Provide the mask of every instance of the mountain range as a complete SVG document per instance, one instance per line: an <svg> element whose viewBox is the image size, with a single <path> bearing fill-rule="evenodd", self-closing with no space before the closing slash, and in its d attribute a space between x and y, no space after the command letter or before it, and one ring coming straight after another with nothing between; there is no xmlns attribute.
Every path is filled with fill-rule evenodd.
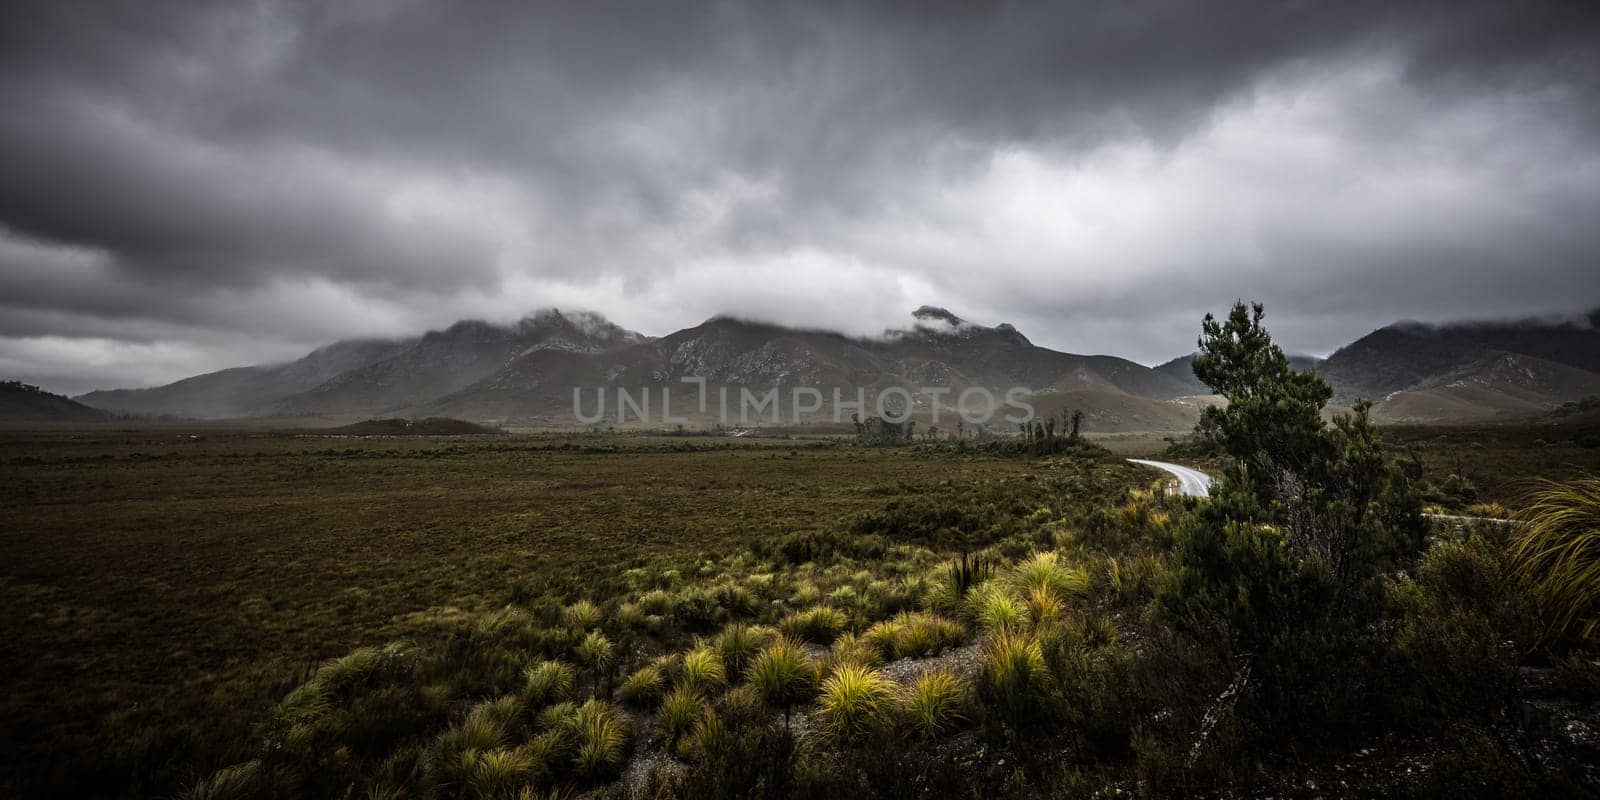
<svg viewBox="0 0 1600 800"><path fill-rule="evenodd" d="M594 313L546 309L507 326L470 320L408 339L338 341L287 364L241 367L214 372L147 389L96 391L75 398L83 405L115 414L204 418L276 417L347 422L372 417L452 417L500 425L575 425L573 389L582 388L592 407L601 388L642 400L648 390L650 415L659 421L662 390L672 392L673 414L703 425L713 418L723 391L737 400L741 389L761 390L815 387L825 400L813 418L830 420L833 390L850 400L859 389L870 398L894 386L914 397L914 414L932 421L921 387L949 387L953 397L970 388L998 394L1022 386L1041 414L1083 410L1088 431L1181 431L1191 426L1209 390L1193 376L1190 354L1151 368L1115 356L1064 353L1035 345L1014 326L974 324L942 308L924 307L913 312L911 326L868 339L721 316L656 339L629 331ZM1479 421L1541 414L1564 403L1600 394L1600 310L1580 319L1431 325L1406 322L1383 327L1321 359L1298 355L1291 360L1296 369L1315 369L1330 381L1341 404L1365 397L1376 401L1375 415L1389 421ZM680 379L704 379L703 389Z"/></svg>

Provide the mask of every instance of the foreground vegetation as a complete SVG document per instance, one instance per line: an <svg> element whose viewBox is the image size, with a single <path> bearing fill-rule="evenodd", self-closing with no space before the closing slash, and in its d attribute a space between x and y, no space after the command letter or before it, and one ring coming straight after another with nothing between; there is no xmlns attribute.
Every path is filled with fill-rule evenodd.
<svg viewBox="0 0 1600 800"><path fill-rule="evenodd" d="M109 585L162 575L166 585L133 602L175 614L202 582L214 602L175 630L157 613L140 620L156 629L125 651L169 688L155 707L120 718L100 705L142 685L84 676L52 696L49 673L11 653L30 699L6 710L42 735L14 769L38 792L251 797L760 797L1342 795L1588 796L1597 786L1594 541L1600 522L1592 484L1554 484L1524 510L1525 523L1428 524L1426 486L1388 453L1361 408L1329 425L1320 418L1328 387L1290 370L1250 308L1208 323L1197 374L1231 399L1202 426L1222 475L1210 501L1167 496L1159 477L1087 445L895 448L582 437L410 442L263 439L206 444L171 461L121 452L83 461L81 442L38 440L6 466L22 483L7 500L28 524L16 586L28 612L10 633L29 657L64 665L131 628L42 598L56 566L54 599L92 592L75 570ZM205 696L185 698L179 641L227 641L241 656ZM296 677L247 666L346 642L334 655ZM101 492L115 535L91 534L82 498ZM253 596L290 604L284 617L245 616ZM122 739L95 739L72 724L73 707ZM54 772L40 768L52 746L75 756ZM109 552L129 561L126 577L110 568ZM213 583L198 566L237 573Z"/></svg>

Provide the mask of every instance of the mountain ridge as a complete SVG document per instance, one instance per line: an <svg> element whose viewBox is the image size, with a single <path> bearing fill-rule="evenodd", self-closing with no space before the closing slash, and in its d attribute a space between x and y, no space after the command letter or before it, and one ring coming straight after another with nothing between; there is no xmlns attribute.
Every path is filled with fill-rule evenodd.
<svg viewBox="0 0 1600 800"><path fill-rule="evenodd" d="M1011 324L975 324L944 308L924 305L912 311L910 325L867 337L722 315L656 338L623 328L595 312L541 309L507 325L469 319L410 338L340 340L288 363L230 368L147 389L96 391L76 398L82 404L117 414L192 417L303 417L349 420L378 416L440 416L559 425L574 424L572 389L608 387L632 390L671 386L674 395L698 402L697 390L679 380L700 377L710 387L810 387L847 392L946 386L955 394L974 387L999 392L1016 386L1032 395L1073 397L1091 405L1089 419L1158 421L1167 427L1194 416L1196 406L1172 401L1210 392L1192 373L1193 353L1150 368L1115 356L1072 354L1039 347ZM1378 419L1408 421L1485 420L1542 413L1595 392L1600 373L1599 309L1578 319L1462 322L1437 325L1401 321L1376 330L1323 358L1291 356L1294 369L1314 369L1329 381L1341 403L1372 398Z"/></svg>

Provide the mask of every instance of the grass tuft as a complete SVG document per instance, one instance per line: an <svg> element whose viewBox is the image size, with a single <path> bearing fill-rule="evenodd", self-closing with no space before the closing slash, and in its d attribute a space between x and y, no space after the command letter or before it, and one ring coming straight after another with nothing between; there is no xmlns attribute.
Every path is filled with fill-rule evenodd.
<svg viewBox="0 0 1600 800"><path fill-rule="evenodd" d="M1511 545L1514 573L1531 588L1539 603L1549 641L1569 637L1592 641L1600 630L1600 479L1585 479L1567 483L1545 482L1531 495L1519 518L1526 524Z"/></svg>
<svg viewBox="0 0 1600 800"><path fill-rule="evenodd" d="M860 636L862 641L873 649L879 659L919 658L933 655L947 647L957 645L966 638L966 630L959 623L933 614L918 612L906 612L893 619L876 623Z"/></svg>
<svg viewBox="0 0 1600 800"><path fill-rule="evenodd" d="M645 666L634 672L622 683L618 690L620 698L625 702L636 707L645 708L652 708L660 702L666 692L666 681L660 669L654 666Z"/></svg>
<svg viewBox="0 0 1600 800"><path fill-rule="evenodd" d="M748 626L736 624L728 627L716 640L714 646L722 662L725 674L730 677L744 674L746 667L760 650L760 644L756 636Z"/></svg>
<svg viewBox="0 0 1600 800"><path fill-rule="evenodd" d="M598 676L608 674L614 658L614 649L612 643L601 631L596 630L590 632L575 648L574 653L579 662L587 669Z"/></svg>
<svg viewBox="0 0 1600 800"><path fill-rule="evenodd" d="M524 750L512 750L499 749L485 752L474 752L474 757L465 777L465 783L475 797L492 798L505 797L524 786L532 779L536 765L530 754Z"/></svg>
<svg viewBox="0 0 1600 800"><path fill-rule="evenodd" d="M807 701L816 694L818 682L816 669L809 662L800 644L788 639L779 639L755 657L749 669L749 684L766 705L787 710Z"/></svg>
<svg viewBox="0 0 1600 800"><path fill-rule="evenodd" d="M699 647L684 654L681 667L680 687L700 696L706 696L719 690L727 683L726 673L720 657L708 647Z"/></svg>
<svg viewBox="0 0 1600 800"><path fill-rule="evenodd" d="M580 632L591 630L599 625L602 614L598 606L588 600L580 600L565 608L563 612L563 622L571 628Z"/></svg>
<svg viewBox="0 0 1600 800"><path fill-rule="evenodd" d="M918 677L905 694L903 700L906 717L911 730L920 736L931 738L950 730L964 718L963 709L966 702L967 690L960 680L947 670L929 671Z"/></svg>
<svg viewBox="0 0 1600 800"><path fill-rule="evenodd" d="M260 761L252 760L223 768L198 782L181 795L181 800L249 800L263 796L265 790Z"/></svg>
<svg viewBox="0 0 1600 800"><path fill-rule="evenodd" d="M538 709L553 703L571 698L576 679L575 672L571 666L563 662L555 661L544 661L527 669L525 675L523 702L531 709Z"/></svg>
<svg viewBox="0 0 1600 800"><path fill-rule="evenodd" d="M848 624L848 619L842 611L829 606L818 606L791 615L783 619L778 625L785 635L806 641L823 644L833 641Z"/></svg>
<svg viewBox="0 0 1600 800"><path fill-rule="evenodd" d="M871 734L884 728L890 721L896 695L896 685L877 671L862 665L846 663L838 666L822 686L817 708L820 729L828 738L841 743L858 743Z"/></svg>
<svg viewBox="0 0 1600 800"><path fill-rule="evenodd" d="M1014 632L1001 632L990 639L985 648L982 664L982 680L989 699L1006 720L1015 723L1031 719L1038 712L1038 704L1042 700L1048 671L1040 645L1033 637Z"/></svg>
<svg viewBox="0 0 1600 800"><path fill-rule="evenodd" d="M1002 587L990 583L969 595L969 602L973 607L973 615L980 626L993 633L1000 633L1019 630L1024 627L1028 619L1027 608Z"/></svg>
<svg viewBox="0 0 1600 800"><path fill-rule="evenodd" d="M694 692L679 688L668 694L662 701L657 725L657 729L664 745L670 749L684 733L688 731L707 710L705 702Z"/></svg>
<svg viewBox="0 0 1600 800"><path fill-rule="evenodd" d="M1085 595L1090 587L1090 577L1084 571L1063 565L1055 552L1046 551L1037 553L1016 566L1011 572L1011 582L1019 592L1026 595L1043 588L1060 597Z"/></svg>
<svg viewBox="0 0 1600 800"><path fill-rule="evenodd" d="M571 724L577 745L573 763L574 771L579 777L590 780L602 780L614 777L623 764L626 757L630 734L628 722L611 704L600 700L590 700L577 710L572 719Z"/></svg>

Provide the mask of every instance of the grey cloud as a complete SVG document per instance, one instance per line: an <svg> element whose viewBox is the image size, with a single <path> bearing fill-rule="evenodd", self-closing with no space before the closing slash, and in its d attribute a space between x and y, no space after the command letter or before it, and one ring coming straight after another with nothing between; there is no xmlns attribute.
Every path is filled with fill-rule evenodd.
<svg viewBox="0 0 1600 800"><path fill-rule="evenodd" d="M589 306L656 334L723 311L868 332L903 323L904 311L930 301L982 321L1012 320L1039 344L1158 360L1189 348L1199 314L1241 296L1259 296L1298 349L1326 350L1398 315L1436 318L1594 303L1597 144L1600 140L1600 17L1582 3L1147 3L1033 4L453 3L11 3L0 16L0 352L51 337L169 346L149 380L168 377L175 353L195 353L195 371L351 336L416 331L456 315L504 316L551 303ZM90 381L98 366L51 365L58 379ZM1295 111L1300 98L1329 105L1325 119ZM1008 196L1037 192L1031 208L1008 208Z"/></svg>

